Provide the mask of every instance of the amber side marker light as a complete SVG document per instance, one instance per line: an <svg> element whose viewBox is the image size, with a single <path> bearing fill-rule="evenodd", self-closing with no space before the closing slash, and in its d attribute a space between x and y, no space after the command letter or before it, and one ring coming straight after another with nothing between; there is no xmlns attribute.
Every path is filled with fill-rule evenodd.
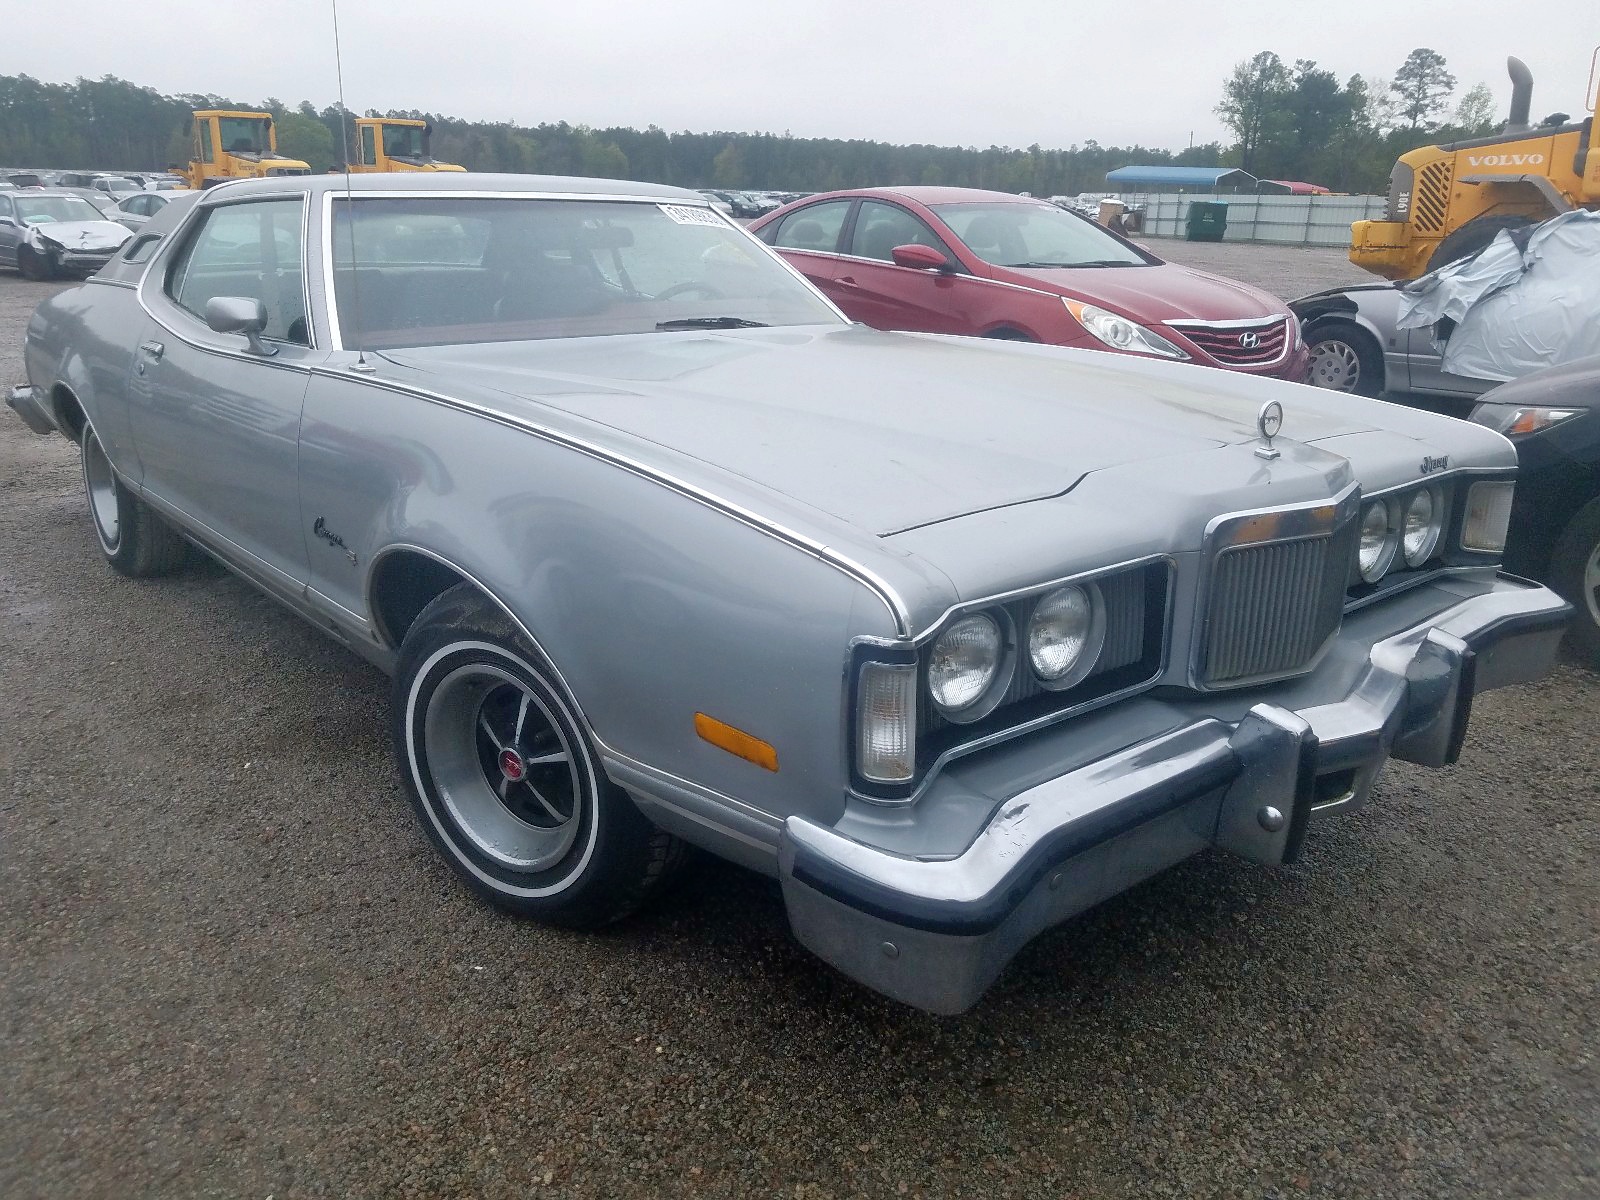
<svg viewBox="0 0 1600 1200"><path fill-rule="evenodd" d="M694 717L695 730L700 738L715 746L772 772L778 772L778 761L775 748L769 743L698 711Z"/></svg>

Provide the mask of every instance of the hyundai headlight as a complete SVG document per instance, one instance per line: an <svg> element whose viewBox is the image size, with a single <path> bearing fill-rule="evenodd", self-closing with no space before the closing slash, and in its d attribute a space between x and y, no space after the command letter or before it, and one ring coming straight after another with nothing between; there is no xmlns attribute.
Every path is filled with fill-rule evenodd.
<svg viewBox="0 0 1600 1200"><path fill-rule="evenodd" d="M1397 548L1398 539L1391 530L1390 510L1386 501L1380 499L1369 502L1362 510L1359 541L1358 565L1361 578L1368 583L1377 583L1386 573L1393 561Z"/></svg>
<svg viewBox="0 0 1600 1200"><path fill-rule="evenodd" d="M935 640L929 658L927 684L932 700L946 716L971 719L981 714L979 706L996 682L1003 656L1004 641L1000 627L991 616L980 613L964 617L955 622Z"/></svg>
<svg viewBox="0 0 1600 1200"><path fill-rule="evenodd" d="M1112 349L1133 353L1148 354L1171 359L1186 359L1190 357L1184 350L1160 335L1124 317L1094 305L1064 298L1063 302L1074 318L1093 336Z"/></svg>
<svg viewBox="0 0 1600 1200"><path fill-rule="evenodd" d="M1104 607L1099 588L1092 583L1067 585L1042 596L1030 617L1027 639L1029 658L1034 674L1045 687L1056 690L1072 686L1086 677L1095 665L1104 642L1105 624Z"/></svg>
<svg viewBox="0 0 1600 1200"><path fill-rule="evenodd" d="M1435 552L1442 530L1445 509L1440 495L1434 488L1424 488L1411 496L1404 504L1401 535L1403 556L1407 565L1414 568L1423 565Z"/></svg>

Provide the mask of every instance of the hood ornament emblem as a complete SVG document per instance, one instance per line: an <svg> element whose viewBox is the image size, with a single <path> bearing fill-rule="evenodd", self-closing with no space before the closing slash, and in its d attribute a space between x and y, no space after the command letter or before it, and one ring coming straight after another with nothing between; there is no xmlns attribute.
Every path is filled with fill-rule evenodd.
<svg viewBox="0 0 1600 1200"><path fill-rule="evenodd" d="M1256 447L1254 451L1256 456L1266 460L1272 460L1280 457L1280 451L1273 446L1273 440L1281 431L1283 420L1283 409L1280 402L1273 400L1265 403L1258 412L1257 427L1263 444Z"/></svg>

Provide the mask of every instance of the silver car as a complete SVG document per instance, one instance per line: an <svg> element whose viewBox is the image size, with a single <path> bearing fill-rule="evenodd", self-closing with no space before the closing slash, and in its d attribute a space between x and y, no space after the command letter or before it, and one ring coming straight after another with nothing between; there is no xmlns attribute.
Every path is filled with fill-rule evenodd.
<svg viewBox="0 0 1600 1200"><path fill-rule="evenodd" d="M108 219L91 201L63 189L49 190L29 189L0 195L0 266L12 267L29 279L45 279L68 273L91 273L106 264L131 234L126 228Z"/></svg>
<svg viewBox="0 0 1600 1200"><path fill-rule="evenodd" d="M143 191L122 198L117 205L118 212L114 220L132 230L139 230L156 214L175 198L185 192L176 190L161 191Z"/></svg>
<svg viewBox="0 0 1600 1200"><path fill-rule="evenodd" d="M693 192L606 180L463 175L230 182L167 207L91 282L41 303L25 340L29 385L10 397L25 422L77 441L96 544L114 569L135 577L177 570L195 545L393 676L392 732L400 771L426 836L471 889L510 912L578 927L616 920L661 886L690 842L777 878L798 940L865 985L937 1013L967 1009L1029 938L1170 865L1214 845L1270 865L1299 855L1311 824L1362 807L1389 757L1440 767L1459 755L1474 693L1544 674L1570 610L1554 593L1498 571L1517 460L1507 440L1481 426L1278 383L1064 348L882 332L850 323L782 260Z"/></svg>
<svg viewBox="0 0 1600 1200"><path fill-rule="evenodd" d="M1300 320L1310 359L1307 382L1322 387L1374 398L1386 392L1415 394L1446 399L1471 400L1499 384L1498 380L1479 379L1450 373L1443 366L1444 348L1432 328L1399 330L1396 326L1403 295L1393 283L1376 283L1316 293L1291 302L1290 308Z"/></svg>

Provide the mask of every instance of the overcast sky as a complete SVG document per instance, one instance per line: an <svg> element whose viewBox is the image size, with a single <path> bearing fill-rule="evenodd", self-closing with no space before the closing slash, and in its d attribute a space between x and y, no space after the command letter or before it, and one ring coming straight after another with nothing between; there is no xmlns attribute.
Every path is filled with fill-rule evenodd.
<svg viewBox="0 0 1600 1200"><path fill-rule="evenodd" d="M1290 62L1304 56L1339 75L1391 75L1414 46L1430 46L1444 55L1461 91L1488 82L1502 115L1509 95L1504 56L1515 52L1535 73L1534 116L1581 110L1600 23L1591 4L1570 0L1461 0L1448 4L1395 0L1385 5L1274 0L764 0L695 4L666 0L345 0L340 4L346 99L352 109L414 108L472 119L745 131L942 144L1064 147L1087 140L1177 149L1226 136L1212 109L1233 64L1265 49ZM0 52L0 74L26 73L54 83L111 74L167 92L218 93L243 101L311 99L321 108L337 97L329 0L223 0L73 0L57 20L10 20Z"/></svg>

